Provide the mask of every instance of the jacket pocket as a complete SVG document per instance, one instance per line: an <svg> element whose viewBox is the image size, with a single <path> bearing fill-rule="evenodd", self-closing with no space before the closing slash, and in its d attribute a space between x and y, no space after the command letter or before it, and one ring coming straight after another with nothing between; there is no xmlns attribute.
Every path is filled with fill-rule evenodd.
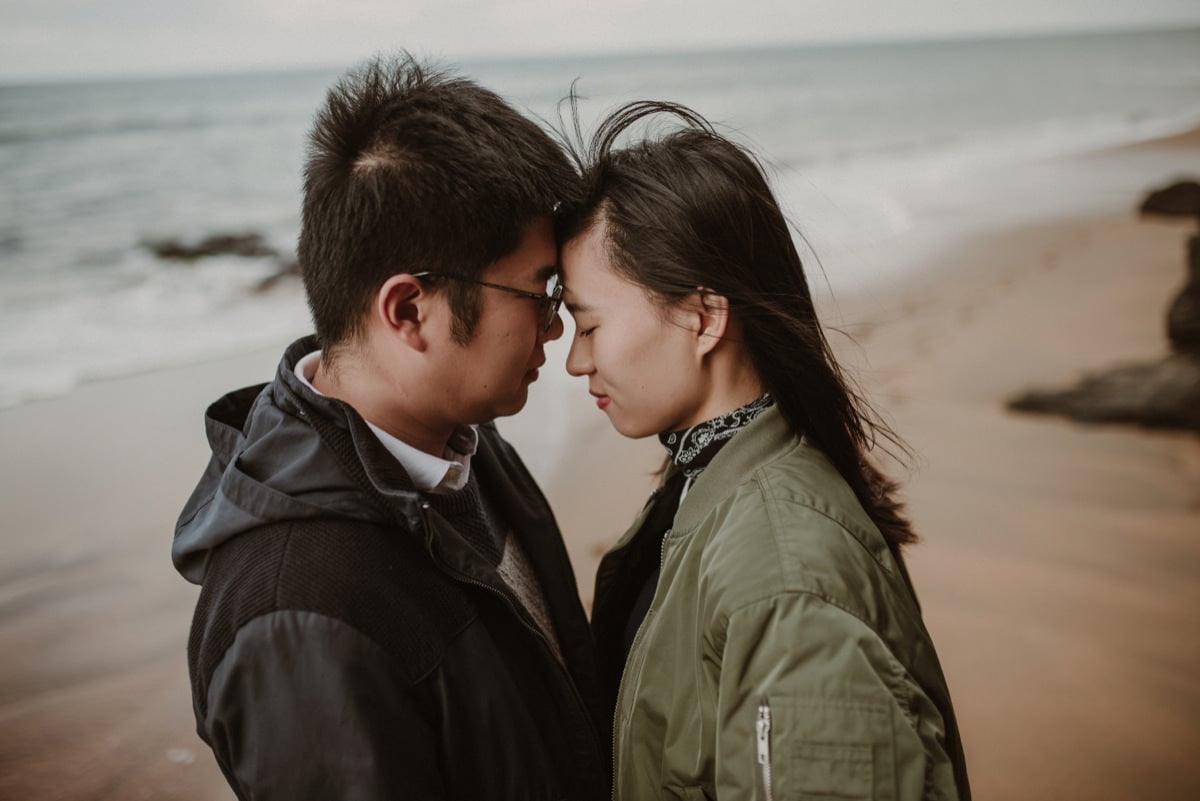
<svg viewBox="0 0 1200 801"><path fill-rule="evenodd" d="M795 767L795 788L799 799L874 799L874 769L872 749L869 745L847 744L833 744L801 741L796 743L791 752Z"/></svg>
<svg viewBox="0 0 1200 801"><path fill-rule="evenodd" d="M816 699L779 698L772 696L770 704L770 773L765 775L772 782L766 799L816 801L835 800L889 801L895 797L892 708L882 703Z"/></svg>

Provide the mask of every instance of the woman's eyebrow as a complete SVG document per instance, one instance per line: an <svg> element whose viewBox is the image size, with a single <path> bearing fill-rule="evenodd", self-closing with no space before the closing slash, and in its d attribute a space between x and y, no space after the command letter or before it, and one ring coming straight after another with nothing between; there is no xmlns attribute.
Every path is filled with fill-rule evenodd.
<svg viewBox="0 0 1200 801"><path fill-rule="evenodd" d="M593 311L593 308L587 305L570 300L565 300L565 305L569 312L573 314L581 313L585 313Z"/></svg>

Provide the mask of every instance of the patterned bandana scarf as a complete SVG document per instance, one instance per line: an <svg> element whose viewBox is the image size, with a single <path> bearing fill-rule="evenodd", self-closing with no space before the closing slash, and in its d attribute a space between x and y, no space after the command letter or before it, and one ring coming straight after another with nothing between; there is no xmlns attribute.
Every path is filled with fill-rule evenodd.
<svg viewBox="0 0 1200 801"><path fill-rule="evenodd" d="M769 393L753 401L721 416L696 425L682 431L668 432L659 435L660 442L667 448L672 462L679 467L689 481L694 481L725 443L775 402Z"/></svg>

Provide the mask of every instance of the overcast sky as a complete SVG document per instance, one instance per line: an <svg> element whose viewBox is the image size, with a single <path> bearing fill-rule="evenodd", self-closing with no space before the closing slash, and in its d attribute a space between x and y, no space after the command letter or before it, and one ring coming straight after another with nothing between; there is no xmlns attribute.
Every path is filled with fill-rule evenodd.
<svg viewBox="0 0 1200 801"><path fill-rule="evenodd" d="M1009 33L1187 26L1200 26L1200 3L1196 0L592 0L496 0L490 3L467 0L71 0L0 0L0 80L40 77L72 77L266 69L297 66L340 66L359 61L371 53L405 47L419 54L453 59L476 56L545 55L799 43L1000 35Z"/></svg>

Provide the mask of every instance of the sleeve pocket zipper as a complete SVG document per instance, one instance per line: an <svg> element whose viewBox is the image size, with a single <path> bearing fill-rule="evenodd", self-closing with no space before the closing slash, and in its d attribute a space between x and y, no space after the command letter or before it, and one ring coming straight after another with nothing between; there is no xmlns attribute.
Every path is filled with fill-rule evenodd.
<svg viewBox="0 0 1200 801"><path fill-rule="evenodd" d="M763 696L760 700L757 713L756 728L756 750L758 798L762 801L773 801L771 750L771 727L772 721L770 704L767 697Z"/></svg>

